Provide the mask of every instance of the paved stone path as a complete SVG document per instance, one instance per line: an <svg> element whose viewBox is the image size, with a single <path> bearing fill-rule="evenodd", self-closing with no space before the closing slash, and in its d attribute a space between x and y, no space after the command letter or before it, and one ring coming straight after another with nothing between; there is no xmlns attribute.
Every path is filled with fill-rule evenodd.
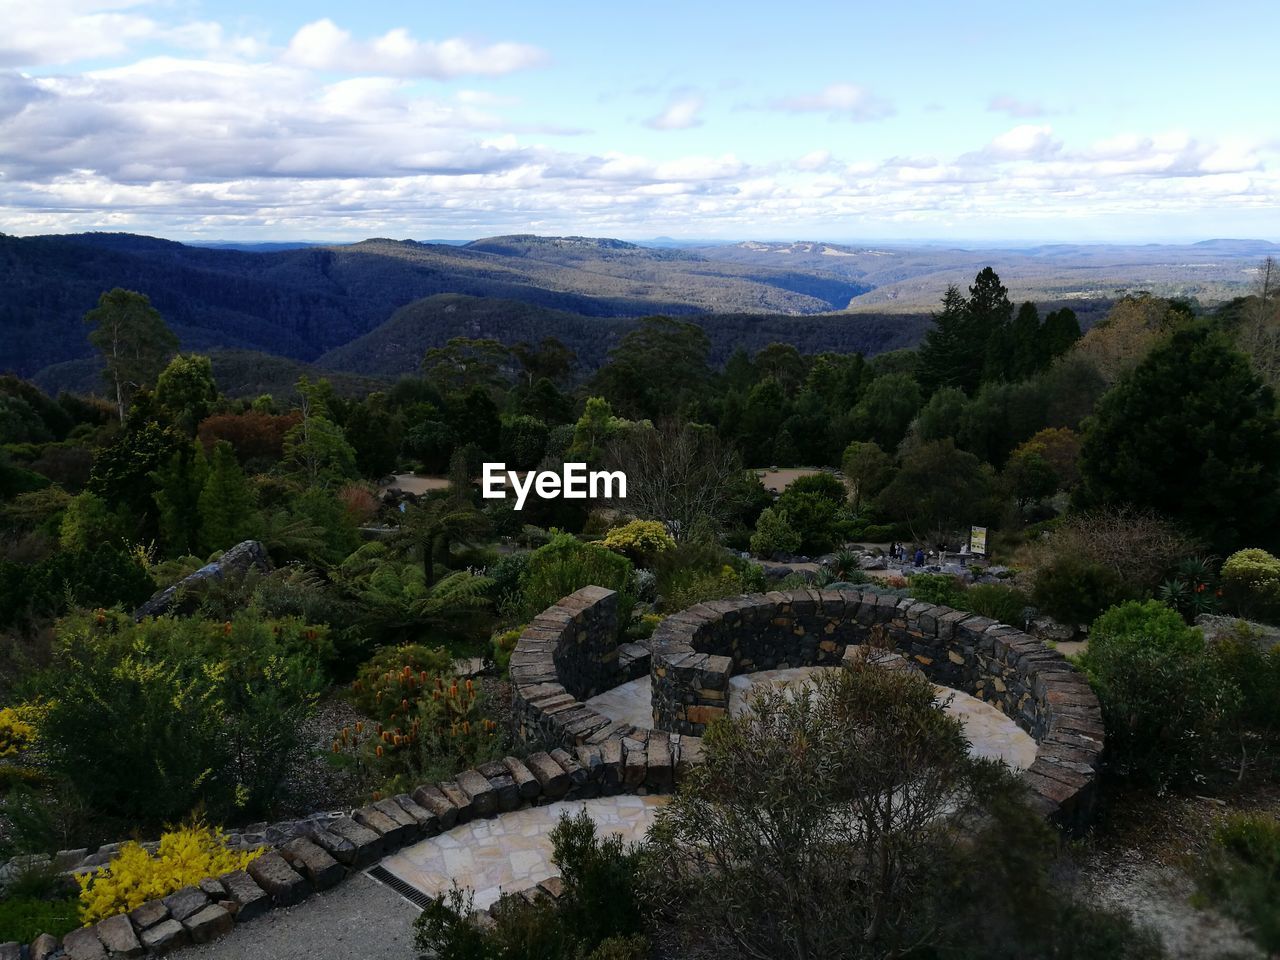
<svg viewBox="0 0 1280 960"><path fill-rule="evenodd" d="M998 708L952 688L937 686L939 699L951 698L944 708L962 721L971 744L971 754L985 758L1001 759L1014 770L1026 769L1035 761L1036 741ZM616 687L587 701L588 706L607 717L644 727L652 726L651 699L651 678L645 677ZM811 685L819 670L839 668L804 667L784 670L765 671L730 677L729 713L736 715L748 708L754 687L771 686L795 690L800 685Z"/></svg>
<svg viewBox="0 0 1280 960"><path fill-rule="evenodd" d="M237 926L229 935L211 944L186 948L169 955L178 960L418 960L422 956L413 944L413 922L421 911L385 886L359 873L330 890L316 895L291 908L274 910L250 923Z"/></svg>
<svg viewBox="0 0 1280 960"><path fill-rule="evenodd" d="M639 841L644 837L665 797L623 795L614 797L560 802L508 812L493 819L473 821L404 849L382 861L381 866L405 882L433 896L448 890L454 881L475 891L475 908L482 909L496 902L502 892L521 889L559 873L552 864L550 834L564 812L572 816L584 808L596 822L601 834L620 833L627 841Z"/></svg>

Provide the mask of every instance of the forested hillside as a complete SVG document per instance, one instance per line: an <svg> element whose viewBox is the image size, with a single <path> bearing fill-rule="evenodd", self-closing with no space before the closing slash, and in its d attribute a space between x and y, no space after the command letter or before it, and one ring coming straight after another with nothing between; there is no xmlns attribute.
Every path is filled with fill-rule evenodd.
<svg viewBox="0 0 1280 960"><path fill-rule="evenodd" d="M346 246L304 248L265 253L195 247L124 233L19 238L0 236L0 332L0 368L28 376L51 364L87 356L81 319L102 290L121 287L146 293L165 316L185 349L243 348L309 361L375 328L401 306L441 292L504 298L592 317L732 311L801 314L842 309L867 286L838 278L729 264L713 264L694 254L650 250L614 241L515 238L461 247L379 239Z"/></svg>

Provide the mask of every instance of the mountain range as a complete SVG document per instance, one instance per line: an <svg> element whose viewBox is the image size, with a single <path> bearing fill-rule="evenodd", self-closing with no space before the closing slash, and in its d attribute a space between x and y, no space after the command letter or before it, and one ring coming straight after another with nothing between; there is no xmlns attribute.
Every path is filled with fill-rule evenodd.
<svg viewBox="0 0 1280 960"><path fill-rule="evenodd" d="M659 246L585 237L503 236L461 244L375 239L340 246L292 243L193 245L127 233L0 238L0 370L35 378L48 388L93 386L96 376L82 319L102 291L118 286L147 293L186 349L212 353L245 392L301 369L300 364L362 377L385 378L414 370L424 350L455 336L489 336L509 343L556 335L575 350L586 369L596 367L636 318L657 313L686 317L704 326L712 342L712 360L723 360L738 345L753 351L773 341L790 342L806 352L853 349L872 354L917 343L947 283L967 284L982 266L994 265L1016 299L1034 299L1046 307L1070 303L1087 323L1118 296L1139 289L1212 301L1245 294L1257 262L1280 247L1260 241L1217 241L1181 246L1060 245L1011 250L757 242Z"/></svg>

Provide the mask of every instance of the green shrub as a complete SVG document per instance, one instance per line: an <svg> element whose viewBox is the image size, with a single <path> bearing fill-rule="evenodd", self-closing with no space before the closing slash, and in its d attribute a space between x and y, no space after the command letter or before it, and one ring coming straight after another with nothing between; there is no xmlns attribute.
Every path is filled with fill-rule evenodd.
<svg viewBox="0 0 1280 960"><path fill-rule="evenodd" d="M1059 556L1038 572L1033 589L1033 598L1036 605L1061 622L1069 624L1089 623L1107 609L1129 598L1130 594L1120 577L1108 567L1068 554Z"/></svg>
<svg viewBox="0 0 1280 960"><path fill-rule="evenodd" d="M650 565L658 554L675 547L675 542L661 522L652 520L634 520L624 525L609 530L603 541L604 546L623 554L635 563L645 566Z"/></svg>
<svg viewBox="0 0 1280 960"><path fill-rule="evenodd" d="M491 640L494 661L501 675L505 676L508 671L512 654L523 631L523 627L517 627L494 634Z"/></svg>
<svg viewBox="0 0 1280 960"><path fill-rule="evenodd" d="M273 801L298 741L300 725L327 680L324 666L332 653L326 629L291 619L267 621L252 608L223 623L191 618L156 618L134 624L128 615L106 612L76 615L60 624L53 665L33 682L49 706L39 724L39 735L52 771L65 777L83 800L105 814L130 818L145 825L176 821L201 805L216 819L265 811Z"/></svg>
<svg viewBox="0 0 1280 960"><path fill-rule="evenodd" d="M582 543L570 534L556 533L548 544L531 553L521 581L523 619L531 619L563 597L589 585L600 586L619 592L619 622L623 627L628 622L634 599L631 587L633 565L626 558L598 544Z"/></svg>
<svg viewBox="0 0 1280 960"><path fill-rule="evenodd" d="M952 607L966 609L964 600L965 592L964 585L953 576L948 574L930 574L926 573L913 575L908 578L908 587L911 596L920 601Z"/></svg>
<svg viewBox="0 0 1280 960"><path fill-rule="evenodd" d="M1216 829L1211 847L1204 858L1199 885L1200 897L1216 905L1239 922L1247 934L1269 955L1280 951L1280 822L1268 815L1234 815Z"/></svg>
<svg viewBox="0 0 1280 960"><path fill-rule="evenodd" d="M792 525L785 509L778 507L770 507L762 511L757 521L755 530L750 539L751 551L756 555L768 558L778 554L793 554L801 547L801 535Z"/></svg>
<svg viewBox="0 0 1280 960"><path fill-rule="evenodd" d="M378 679L390 672L399 673L407 666L413 674L425 673L431 676L451 677L453 673L453 658L444 647L429 647L423 644L403 644L383 647L359 668L352 690L353 700L357 707L367 715L376 715L379 708L374 698Z"/></svg>
<svg viewBox="0 0 1280 960"><path fill-rule="evenodd" d="M1119 772L1161 786L1169 783L1190 781L1203 774L1206 762L1217 748L1239 705L1240 690L1218 675L1200 630L1187 626L1176 612L1154 600L1143 602L1128 602L1109 611L1092 624L1088 649L1080 660L1101 702L1105 719L1109 759Z"/></svg>
<svg viewBox="0 0 1280 960"><path fill-rule="evenodd" d="M55 937L60 937L80 926L78 898L73 897L54 900L31 898L7 898L0 901L0 942L29 943L42 933L48 933Z"/></svg>
<svg viewBox="0 0 1280 960"><path fill-rule="evenodd" d="M963 597L964 608L978 614L1006 624L1021 626L1024 621L1024 611L1028 604L1028 598L1021 590L1001 584L975 584L968 589Z"/></svg>
<svg viewBox="0 0 1280 960"><path fill-rule="evenodd" d="M844 499L834 499L828 490L814 489L812 485L801 486L803 480L816 480L820 477L826 478L843 492L843 486L837 481L825 474L819 474L797 480L779 497L776 508L785 513L792 527L800 537L800 549L811 554L822 553L831 548L835 541L837 522Z"/></svg>
<svg viewBox="0 0 1280 960"><path fill-rule="evenodd" d="M573 819L564 813L552 833L553 861L559 869L565 887L559 900L542 899L532 904L515 894L502 897L493 924L483 927L469 922L474 896L456 887L428 904L415 924L416 946L441 960L641 960L648 955L648 943L641 932L643 919L639 904L638 887L642 854L637 847L626 847L616 833L600 840L590 816L583 810Z"/></svg>
<svg viewBox="0 0 1280 960"><path fill-rule="evenodd" d="M1233 553L1224 563L1221 570L1221 578L1228 600L1242 616L1273 621L1280 617L1280 559L1263 549L1251 548Z"/></svg>

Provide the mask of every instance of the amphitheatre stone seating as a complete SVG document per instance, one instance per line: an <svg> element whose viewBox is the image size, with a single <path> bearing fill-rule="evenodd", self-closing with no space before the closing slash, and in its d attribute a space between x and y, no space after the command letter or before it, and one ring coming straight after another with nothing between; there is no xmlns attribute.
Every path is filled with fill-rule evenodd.
<svg viewBox="0 0 1280 960"><path fill-rule="evenodd" d="M863 646L890 650L918 667L934 683L961 691L996 706L1036 741L1035 763L1019 774L1036 808L1073 833L1090 821L1096 802L1096 778L1104 740L1100 707L1086 680L1062 655L1015 628L976 615L910 599L853 590L804 590L745 596L699 604L665 619L645 645L616 645L616 597L609 591L591 586L565 598L534 620L518 641L512 661L516 734L526 741L559 745L590 767L597 753L622 766L620 789L666 790L685 764L695 762L706 725L729 710L729 679L736 674L810 666L837 666ZM653 723L648 730L601 715L584 701L605 690L645 675L651 675Z"/></svg>

